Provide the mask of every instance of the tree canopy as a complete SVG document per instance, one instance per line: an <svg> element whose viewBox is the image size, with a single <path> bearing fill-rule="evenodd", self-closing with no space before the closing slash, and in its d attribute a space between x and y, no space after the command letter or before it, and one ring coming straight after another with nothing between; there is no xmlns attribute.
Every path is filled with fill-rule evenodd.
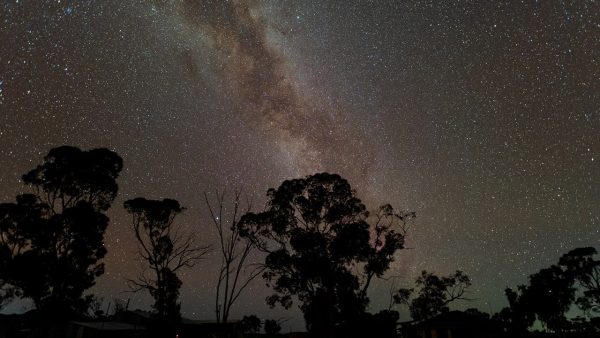
<svg viewBox="0 0 600 338"><path fill-rule="evenodd" d="M339 327L350 323L352 318L357 318L363 314L368 303L367 291L373 277L380 277L388 270L398 250L403 249L407 227L416 214L409 212L397 212L389 205L382 206L372 217L347 181L337 174L321 173L304 178L285 181L276 189L270 189L267 194L269 200L265 211L258 213L246 213L238 224L241 236L251 241L261 250L267 253L264 265L265 269L263 276L276 292L266 300L272 306L279 304L288 309L292 305L294 296L298 299L310 332L316 335L335 337Z"/></svg>
<svg viewBox="0 0 600 338"><path fill-rule="evenodd" d="M176 273L182 268L191 267L207 252L208 248L194 245L195 239L193 235L186 236L174 226L175 217L184 210L177 201L172 199L152 200L141 198L135 198L124 203L124 207L132 216L132 228L138 244L140 256L151 272L149 275L142 273L135 279L131 279L130 283L134 291L147 289L155 301L153 307L157 318L162 322L173 324L180 320L179 290L182 284Z"/></svg>
<svg viewBox="0 0 600 338"><path fill-rule="evenodd" d="M582 247L570 251L562 256L559 261L559 266L561 266L569 277L573 279L582 292L576 299L577 304L585 313L591 313L600 314L600 260L595 258L597 252L595 248L591 247Z"/></svg>
<svg viewBox="0 0 600 338"><path fill-rule="evenodd" d="M241 333L245 333L256 334L260 332L262 325L262 323L260 319L255 315L245 315L241 320L239 326L240 324L240 329Z"/></svg>
<svg viewBox="0 0 600 338"><path fill-rule="evenodd" d="M548 330L558 333L575 330L595 330L590 323L581 318L571 320L566 315L575 304L585 313L589 315L596 313L600 310L600 262L594 258L596 250L590 247L585 247L572 250L560 257L558 264L540 270L529 277L529 285L519 285L516 290L508 288L505 293L509 302L509 307L502 309L496 317L512 332L516 334L522 334L534 323L535 319L540 320Z"/></svg>
<svg viewBox="0 0 600 338"><path fill-rule="evenodd" d="M281 331L281 325L277 320L273 319L266 319L264 322L264 330L266 335L270 335L270 336L279 334Z"/></svg>
<svg viewBox="0 0 600 338"><path fill-rule="evenodd" d="M414 293L414 289L399 289L394 296L394 301L398 304L408 304L411 316L414 320L419 321L429 319L441 313L449 311L449 304L458 300L466 300L465 295L467 288L471 286L470 278L463 271L457 271L452 275L440 277L432 273L426 271L422 271L421 275L417 278L415 284L418 289L416 297L409 301L410 297Z"/></svg>
<svg viewBox="0 0 600 338"><path fill-rule="evenodd" d="M96 149L84 151L74 147L64 146L50 150L43 163L23 176L22 181L32 188L33 193L16 196L16 203L0 203L0 281L3 285L4 295L19 295L33 300L37 308L53 315L67 315L71 313L84 313L92 298L83 296L84 291L93 286L96 278L104 272L104 265L100 262L107 252L102 242L109 220L105 213L117 194L118 188L116 181L122 168L122 159L115 153L106 149Z"/></svg>

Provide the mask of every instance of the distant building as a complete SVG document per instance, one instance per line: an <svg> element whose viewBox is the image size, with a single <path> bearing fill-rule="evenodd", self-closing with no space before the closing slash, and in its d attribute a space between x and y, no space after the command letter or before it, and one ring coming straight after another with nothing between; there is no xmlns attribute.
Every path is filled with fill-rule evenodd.
<svg viewBox="0 0 600 338"><path fill-rule="evenodd" d="M218 323L214 321L193 320L182 318L178 331L180 338L192 337L196 338L219 338L223 337L232 338L241 338L242 335L239 331L239 321L230 321L227 323Z"/></svg>
<svg viewBox="0 0 600 338"><path fill-rule="evenodd" d="M137 310L133 311L123 311L111 316L98 319L86 319L74 320L58 327L58 337L65 338L146 338L151 336L153 324L156 324L151 312ZM287 333L269 336L263 334L247 335L241 333L239 321L233 320L225 324L214 321L195 320L182 318L176 329L177 338L304 338L308 338L308 334L304 332ZM23 314L0 315L0 338L38 338L46 336L44 330L40 328L41 317L36 309Z"/></svg>
<svg viewBox="0 0 600 338"><path fill-rule="evenodd" d="M274 335L268 335L263 333L251 334L245 334L244 333L243 338L308 338L309 334L306 332L291 332L287 333L282 333Z"/></svg>
<svg viewBox="0 0 600 338"><path fill-rule="evenodd" d="M283 335L285 336L283 337L290 338L308 338L309 336L310 335L306 332L291 332Z"/></svg>
<svg viewBox="0 0 600 338"><path fill-rule="evenodd" d="M239 321L231 321L225 324L214 321L192 320L193 319L182 318L177 330L177 335L181 338L193 337L194 338L211 338L215 337L241 338L242 336L239 330ZM111 318L111 320L143 327L150 328L153 320L151 312L137 310L135 311L125 311L117 314Z"/></svg>
<svg viewBox="0 0 600 338"><path fill-rule="evenodd" d="M113 321L126 323L130 324L143 326L145 327L149 325L152 321L151 312L139 310L132 311L125 311L119 312L108 318Z"/></svg>
<svg viewBox="0 0 600 338"><path fill-rule="evenodd" d="M480 313L475 313L456 311L451 311L439 315L431 319L419 322L409 322L401 323L399 329L399 338L496 338L505 337L502 328L493 321Z"/></svg>
<svg viewBox="0 0 600 338"><path fill-rule="evenodd" d="M119 322L106 321L94 322L81 322L71 321L67 331L67 337L72 338L142 338L146 336L146 329L142 326Z"/></svg>

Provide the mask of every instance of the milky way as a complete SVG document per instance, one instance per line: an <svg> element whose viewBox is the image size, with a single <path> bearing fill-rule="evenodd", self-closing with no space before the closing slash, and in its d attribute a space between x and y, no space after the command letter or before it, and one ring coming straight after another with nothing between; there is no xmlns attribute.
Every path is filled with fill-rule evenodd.
<svg viewBox="0 0 600 338"><path fill-rule="evenodd" d="M184 1L165 4L161 8L176 19L182 19L195 35L206 37L206 42L196 47L213 49L219 60L216 66L218 76L224 78L233 86L232 90L237 100L246 105L240 109L255 126L268 133L277 148L290 157L285 160L290 168L296 168L299 173L314 172L330 167L335 163L343 165L350 170L349 158L358 159L359 163L353 163L354 171L367 172L365 168L372 159L364 149L347 134L352 132L351 128L341 131L334 115L317 106L310 104L311 98L302 96L294 85L283 57L268 35L285 34L271 26L268 17L262 12L258 2L212 2ZM193 62L193 45L182 61ZM194 64L193 69L198 70L198 66Z"/></svg>
<svg viewBox="0 0 600 338"><path fill-rule="evenodd" d="M124 280L136 267L131 233L122 206L123 200L136 196L176 198L188 208L180 221L207 242L214 240L201 196L204 191L240 186L261 205L266 190L287 179L322 171L336 172L349 179L361 197L371 206L386 202L418 213L417 221L392 273L405 285L423 268L444 274L460 268L473 278L472 303L458 305L494 312L504 305L503 288L525 282L528 275L556 261L561 254L577 246L600 244L600 5L591 1L455 2L345 1L30 1L2 1L0 13L0 199L7 201L23 190L18 177L36 164L51 147L67 144L84 148L107 147L121 154L126 164L120 183L120 196L110 212L111 222L106 238L107 271L93 291L110 298L132 298L133 306L148 307L148 296L127 294ZM211 257L183 276L183 316L211 319L216 257ZM272 317L295 316L290 325L301 327L298 314L268 309L263 301L268 292L259 281L241 301L235 315L254 313ZM382 281L371 292L373 311L387 305L387 282ZM18 303L11 308L20 311L26 304Z"/></svg>

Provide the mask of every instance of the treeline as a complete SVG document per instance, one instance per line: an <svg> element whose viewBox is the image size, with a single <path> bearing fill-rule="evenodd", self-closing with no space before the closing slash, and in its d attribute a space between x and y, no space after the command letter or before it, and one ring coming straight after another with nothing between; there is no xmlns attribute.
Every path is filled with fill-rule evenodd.
<svg viewBox="0 0 600 338"><path fill-rule="evenodd" d="M415 280L415 289L393 286L388 307L372 313L368 293L375 279L384 277L391 267L398 253L405 248L405 238L416 217L414 212L397 210L387 203L372 211L368 210L345 179L335 174L322 173L284 182L277 189L268 189L266 206L261 212L253 212L251 203L243 201L241 192L235 192L228 201L223 193L205 199L217 237L216 243L199 243L193 232L187 232L177 226L176 217L185 209L174 199L153 200L140 197L125 202L123 206L131 216L131 235L136 241L144 272L127 280L130 290L148 292L153 298L154 334L172 334L181 319L179 293L182 283L179 277L180 270L192 268L211 249L221 257L216 285L214 306L216 321L226 323L237 300L254 279L262 277L273 292L266 300L267 304L288 309L296 303L303 313L308 332L315 337L397 337L399 306L407 306L415 323L423 323L449 311L451 302L470 299L466 295L471 282L464 272L441 277L425 271ZM31 193L18 195L15 202L0 204L0 306L16 298L32 299L40 319L38 330L47 336L59 336L60 324L72 319L88 318L92 312L99 313L96 298L87 292L104 271L102 260L106 254L104 234L109 223L106 213L116 198L118 189L117 181L124 163L117 154L106 149L85 150L64 146L51 150L40 165L23 175L22 182L31 188ZM489 318L511 336L525 335L537 319L551 332L595 332L599 330L597 315L600 311L600 263L593 248L580 248L565 254L558 263L531 276L529 284L505 291L510 306ZM244 331L257 333L263 324L256 316L246 316L240 325ZM264 331L273 334L280 332L281 320L266 320ZM567 320L567 312L576 306L582 316Z"/></svg>
<svg viewBox="0 0 600 338"><path fill-rule="evenodd" d="M557 263L530 276L528 285L519 285L516 289L508 288L504 291L510 306L501 310L494 318L503 324L507 332L511 332L516 336L528 330L536 320L540 321L546 330L557 334L568 333L577 333L600 332L600 260L596 259L597 252L595 248L589 247L575 249L561 256ZM575 310L579 314L573 318L568 318L567 315L570 310Z"/></svg>

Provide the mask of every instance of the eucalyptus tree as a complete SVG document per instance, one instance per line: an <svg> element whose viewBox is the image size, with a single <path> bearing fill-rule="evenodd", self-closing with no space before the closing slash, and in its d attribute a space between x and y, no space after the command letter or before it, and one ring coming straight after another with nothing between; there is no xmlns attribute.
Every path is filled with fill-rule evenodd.
<svg viewBox="0 0 600 338"><path fill-rule="evenodd" d="M258 213L246 213L237 225L241 235L266 254L263 277L276 293L267 298L267 303L272 306L278 304L286 308L292 307L294 299L298 299L309 331L313 336L335 337L355 320L363 316L369 301L367 292L373 278L382 277L390 267L398 251L404 248L406 231L415 214L411 212L397 212L389 205L384 205L372 216L348 182L337 174L321 173L302 178L284 181L277 189L271 189L267 192L268 202L265 210Z"/></svg>

